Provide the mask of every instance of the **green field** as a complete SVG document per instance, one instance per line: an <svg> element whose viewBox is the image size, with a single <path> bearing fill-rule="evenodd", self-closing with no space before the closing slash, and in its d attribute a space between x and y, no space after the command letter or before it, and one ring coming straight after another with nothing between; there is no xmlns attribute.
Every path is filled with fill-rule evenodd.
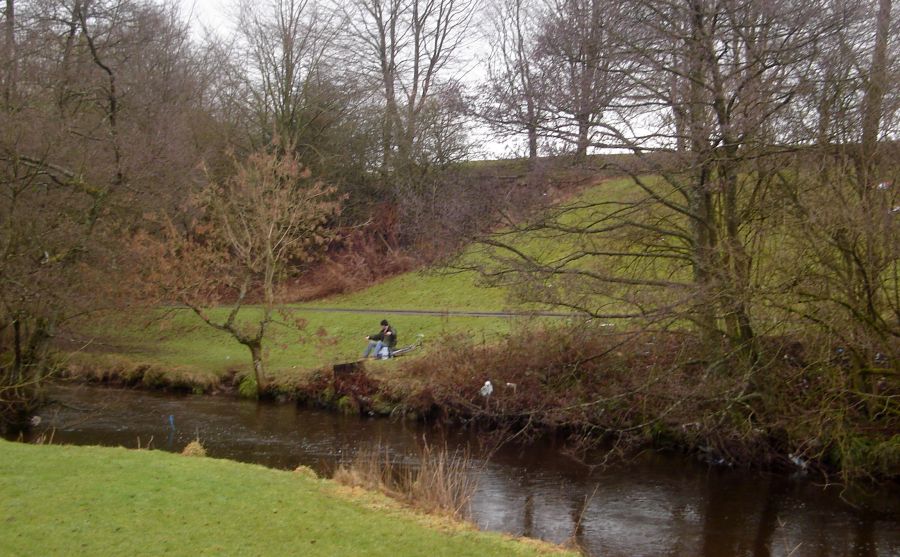
<svg viewBox="0 0 900 557"><path fill-rule="evenodd" d="M264 342L268 375L277 380L288 380L334 363L358 360L366 344L365 335L377 333L382 316L388 318L398 331L399 346L415 342L417 335L423 335L423 350L436 343L452 342L461 336L489 343L510 330L512 319L504 318L338 313L305 310L298 305L289 312L290 321L280 318L271 328ZM93 362L108 366L120 362L148 364L201 376L218 376L231 370L246 371L250 369L249 351L226 333L215 330L204 323L189 310L181 309L129 317L115 316L93 321L88 325L88 338L84 349L67 355L67 361L87 365ZM248 321L258 309L248 308L242 311L244 319ZM211 311L215 315L225 315L225 308ZM295 323L298 319L305 321L300 327Z"/></svg>
<svg viewBox="0 0 900 557"><path fill-rule="evenodd" d="M416 514L379 495L341 487L331 481L311 479L302 475L230 461L188 457L162 452L89 447L38 446L0 441L0 555L196 555L415 556L449 556L534 555L559 552L547 544L515 540L499 534L480 532L464 524Z"/></svg>

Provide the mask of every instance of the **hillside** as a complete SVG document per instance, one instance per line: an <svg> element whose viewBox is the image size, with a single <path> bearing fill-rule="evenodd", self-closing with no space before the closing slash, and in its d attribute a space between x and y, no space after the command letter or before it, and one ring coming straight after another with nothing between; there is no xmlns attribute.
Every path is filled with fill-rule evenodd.
<svg viewBox="0 0 900 557"><path fill-rule="evenodd" d="M398 331L401 345L415 342L419 334L424 337L425 348L462 339L491 343L523 322L523 318L456 316L452 312L525 312L559 309L546 305L516 301L510 288L485 284L477 273L448 267L431 267L408 272L381 281L361 290L304 303L291 304L271 329L266 341L268 372L276 382L289 381L335 363L357 359L365 345L364 337L376 331L381 318L388 318ZM208 327L187 309L169 308L110 314L76 322L63 333L59 343L68 353L64 364L70 368L123 371L144 366L159 368L164 375L209 386L223 376L246 372L250 366L247 351L226 334ZM620 194L623 188L627 189L627 179L588 188L573 201ZM531 250L560 249L559 241L534 235L520 241ZM463 252L456 265L467 266L483 260L485 256L476 245ZM449 313L441 316L427 315L391 314L391 310L413 310ZM250 307L242 311L241 318L251 322L254 310ZM210 310L212 315L224 316L226 308ZM375 310L384 310L382 315L368 313Z"/></svg>

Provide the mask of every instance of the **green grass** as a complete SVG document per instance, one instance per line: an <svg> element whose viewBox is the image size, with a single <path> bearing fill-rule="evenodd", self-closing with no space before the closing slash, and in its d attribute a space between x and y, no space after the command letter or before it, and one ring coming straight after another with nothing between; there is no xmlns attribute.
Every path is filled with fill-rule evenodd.
<svg viewBox="0 0 900 557"><path fill-rule="evenodd" d="M509 294L516 289L482 284L475 272L455 272L439 269L401 275L375 285L363 291L290 307L291 313L272 326L265 340L267 374L277 381L287 381L331 364L358 359L366 343L364 337L377 331L380 319L388 318L398 331L401 345L413 342L418 334L425 335L425 348L436 343L453 342L461 336L491 343L522 321L505 318L338 313L309 311L314 308L331 308L375 310L500 311L554 308L516 304ZM158 311L93 321L79 326L97 339L86 351L69 356L75 362L89 367L92 363L108 367L122 361L138 364L151 364L167 370L180 370L203 376L220 376L231 370L249 372L249 352L226 333L212 329L187 309L167 312ZM630 179L609 180L588 190L566 205L573 208L562 217L568 224L592 218L599 212L612 210L605 202L635 195L635 186ZM557 257L581 245L585 238L533 232L512 235L511 241L528 253L543 259ZM486 262L484 250L474 245L463 256L468 263ZM252 325L256 308L243 308L240 315L241 322ZM222 321L228 309L218 308L209 313ZM297 319L304 320L305 327L294 326ZM609 300L598 300L598 304L611 304Z"/></svg>
<svg viewBox="0 0 900 557"><path fill-rule="evenodd" d="M320 556L358 555L399 557L416 555L445 556L538 555L550 548L444 521L417 515L374 493L350 492L332 482L307 478L297 474L229 461L187 457L162 452L88 447L36 446L0 441L0 555L291 555Z"/></svg>
<svg viewBox="0 0 900 557"><path fill-rule="evenodd" d="M88 330L100 340L87 351L70 355L75 362L88 365L92 362L104 363L104 358L111 356L118 360L188 370L195 374L221 375L230 370L250 371L249 351L228 334L209 327L187 309L126 318L118 316L87 324ZM282 320L272 325L264 343L268 376L280 382L305 375L309 370L327 367L336 362L352 361L359 358L367 343L365 336L378 332L381 314L331 313L298 309L290 312L290 321ZM461 336L489 343L510 330L511 319L444 316L385 315L397 329L400 346L413 343L419 334L424 335L424 350L436 343L450 342ZM243 322L249 323L258 309L246 308L243 312ZM223 317L226 309L217 309L210 312L214 317ZM306 322L301 329L294 322L299 319Z"/></svg>
<svg viewBox="0 0 900 557"><path fill-rule="evenodd" d="M508 299L508 293L505 289L481 287L474 272L453 273L445 270L433 270L424 272L411 272L382 282L360 292L332 297L310 304L311 307L326 307L380 309L407 309L445 311L501 311L516 308Z"/></svg>

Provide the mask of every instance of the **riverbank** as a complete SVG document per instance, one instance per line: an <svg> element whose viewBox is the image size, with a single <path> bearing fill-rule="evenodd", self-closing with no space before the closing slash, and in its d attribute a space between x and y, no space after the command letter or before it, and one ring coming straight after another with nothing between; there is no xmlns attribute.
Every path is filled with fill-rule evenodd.
<svg viewBox="0 0 900 557"><path fill-rule="evenodd" d="M611 447L625 455L648 448L687 452L711 464L795 472L846 480L865 478L893 481L900 477L900 426L897 415L871 410L862 395L845 390L840 364L805 350L794 340L778 337L761 344L767 364L746 372L735 359L712 365L702 359L696 341L688 334L624 334L610 329L550 325L509 334L490 344L452 336L414 358L367 362L347 373L336 373L328 366L273 378L260 394L265 398L297 401L301 405L331 409L349 414L394 416L474 425L489 432L495 442L552 434L569 438L573 450ZM146 364L123 354L114 366L104 366L101 361L66 368L70 378L119 386L193 392L239 394L241 373L201 374ZM897 385L884 381L878 397L896 397ZM493 391L488 398L479 393L486 379L492 381Z"/></svg>
<svg viewBox="0 0 900 557"><path fill-rule="evenodd" d="M331 481L313 479L305 475L223 460L187 457L156 451L140 451L94 447L40 446L0 441L0 518L5 526L0 531L0 555L66 554L73 555L129 554L134 555L157 555L163 553L182 555L225 554L284 555L374 555L395 556L418 555L526 555L567 554L554 545L478 531L465 523L415 513L378 494L342 487Z"/></svg>

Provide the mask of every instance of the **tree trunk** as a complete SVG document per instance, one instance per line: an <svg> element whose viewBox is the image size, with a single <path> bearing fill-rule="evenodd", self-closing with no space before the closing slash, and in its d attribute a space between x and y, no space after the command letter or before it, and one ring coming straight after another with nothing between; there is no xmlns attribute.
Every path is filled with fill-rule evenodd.
<svg viewBox="0 0 900 557"><path fill-rule="evenodd" d="M529 164L533 169L536 164L538 157L538 138L537 127L533 125L529 125L527 128L528 138L528 156Z"/></svg>
<svg viewBox="0 0 900 557"><path fill-rule="evenodd" d="M704 41L705 12L701 2L691 2L691 31L683 50L685 58L684 64L689 73L686 101L687 105L683 111L686 129L690 137L690 148L694 162L693 169L694 177L688 193L688 205L691 215L691 223L693 283L696 293L693 311L706 352L716 358L721 352L721 331L717 309L720 305L722 292L719 251L720 241L716 220L716 207L712 185L715 157L707 136L708 120L707 106L708 76L705 66L706 55Z"/></svg>
<svg viewBox="0 0 900 557"><path fill-rule="evenodd" d="M586 161L589 142L590 123L588 114L583 114L577 115L578 132L575 156L576 162L582 162Z"/></svg>
<svg viewBox="0 0 900 557"><path fill-rule="evenodd" d="M668 85L669 103L671 107L675 136L675 149L680 153L687 151L690 146L689 114L685 106L685 101L689 91L688 80L685 76L686 68L684 54L676 51L673 55L672 65L675 71L671 72Z"/></svg>
<svg viewBox="0 0 900 557"><path fill-rule="evenodd" d="M33 331L29 337L25 352L23 356L25 364L32 370L28 375L28 380L36 383L47 370L47 352L50 340L54 333L54 324L53 320L39 316L35 321L35 326Z"/></svg>
<svg viewBox="0 0 900 557"><path fill-rule="evenodd" d="M382 162L383 172L385 176L391 171L393 163L393 147L395 142L397 114L398 112L396 101L394 94L393 75L385 73L383 77L384 81L386 103L384 119L382 126L382 154L383 158Z"/></svg>
<svg viewBox="0 0 900 557"><path fill-rule="evenodd" d="M719 286L715 278L715 248L717 241L715 230L712 226L713 212L713 201L707 189L709 171L704 163L690 192L689 207L693 217L691 221L693 283L696 291L695 302L695 321L699 327L701 335L709 350L718 351L719 335L716 313Z"/></svg>
<svg viewBox="0 0 900 557"><path fill-rule="evenodd" d="M384 179L391 170L393 163L393 149L398 129L397 124L399 117L395 85L396 69L394 60L396 44L396 27L398 14L392 9L389 21L378 21L380 67L383 90L385 97L385 112L382 124L382 172Z"/></svg>
<svg viewBox="0 0 900 557"><path fill-rule="evenodd" d="M13 322L14 338L14 356L13 369L11 381L11 385L16 385L20 382L22 375L22 340L21 321L17 317Z"/></svg>
<svg viewBox="0 0 900 557"><path fill-rule="evenodd" d="M741 221L738 204L738 192L739 184L736 167L739 155L737 148L737 142L726 133L724 137L726 145L723 158L727 161L719 165L717 173L722 181L723 189L721 204L722 218L725 225L723 244L724 249L722 271L727 275L723 281L724 313L728 322L728 332L748 366L755 367L758 362L758 355L755 345L755 335L752 327L747 305L750 288L750 270L751 260L740 237L740 227ZM729 123L722 117L721 127L728 129Z"/></svg>
<svg viewBox="0 0 900 557"><path fill-rule="evenodd" d="M250 351L253 365L254 378L256 383L257 393L257 398L260 392L262 392L264 385L263 381L265 376L261 342L259 341L253 341L246 343L246 345Z"/></svg>
<svg viewBox="0 0 900 557"><path fill-rule="evenodd" d="M5 49L6 55L3 61L6 66L6 82L4 87L3 96L5 106L10 107L15 98L18 66L15 36L15 4L14 0L6 0L5 7L5 27L4 31L5 39Z"/></svg>
<svg viewBox="0 0 900 557"><path fill-rule="evenodd" d="M27 420L41 402L40 382L45 374L47 367L47 352L48 342L52 335L53 320L41 318L35 319L33 329L19 317L12 322L13 327L14 359L9 367L0 369L0 433L11 426L15 431L27 426Z"/></svg>
<svg viewBox="0 0 900 557"><path fill-rule="evenodd" d="M860 171L860 188L866 188L872 185L868 183L873 166L876 161L877 145L885 92L887 84L887 63L888 35L890 28L892 0L879 0L879 10L877 14L875 40L867 87L865 91L863 103L862 132L860 154L858 163Z"/></svg>

